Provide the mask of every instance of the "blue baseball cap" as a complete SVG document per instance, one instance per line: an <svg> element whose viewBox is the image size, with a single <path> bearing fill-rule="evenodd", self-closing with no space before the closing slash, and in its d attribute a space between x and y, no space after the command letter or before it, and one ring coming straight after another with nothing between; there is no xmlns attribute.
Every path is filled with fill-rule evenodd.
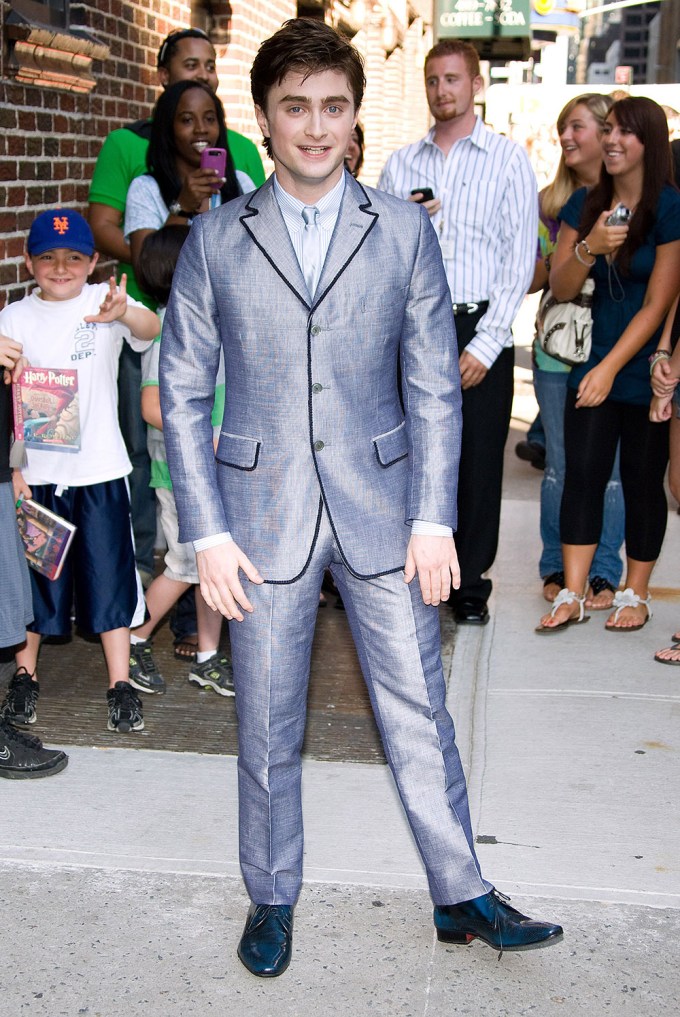
<svg viewBox="0 0 680 1017"><path fill-rule="evenodd" d="M75 210L62 208L42 212L33 222L27 240L27 250L30 257L37 256L49 250L63 248L77 251L90 257L95 253L95 241L89 225L83 216Z"/></svg>

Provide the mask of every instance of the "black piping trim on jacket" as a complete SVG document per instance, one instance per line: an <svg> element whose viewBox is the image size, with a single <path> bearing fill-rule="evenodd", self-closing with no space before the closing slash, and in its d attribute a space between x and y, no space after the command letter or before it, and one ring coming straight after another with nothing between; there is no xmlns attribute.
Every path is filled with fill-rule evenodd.
<svg viewBox="0 0 680 1017"><path fill-rule="evenodd" d="M267 251L258 241L248 225L246 220L259 215L259 210L247 204L248 214L243 214L239 220L248 233L252 240L278 275L291 291L300 301L307 310L310 310L310 305L282 272L277 265L272 259Z"/></svg>
<svg viewBox="0 0 680 1017"><path fill-rule="evenodd" d="M254 462L252 466L241 466L237 464L222 460L216 455L215 456L216 461L222 465L246 472L251 472L256 469L260 454L261 442L257 440L256 445L256 453Z"/></svg>
<svg viewBox="0 0 680 1017"><path fill-rule="evenodd" d="M398 462L408 457L408 451L387 463L383 463L380 457L377 445L374 439L374 451L378 462L382 469L386 469Z"/></svg>
<svg viewBox="0 0 680 1017"><path fill-rule="evenodd" d="M264 580L264 583L270 585L288 585L300 579L306 572L309 566L317 542L321 521L324 502L320 496L316 523L313 537L309 553L306 561L301 571L295 576L288 580Z"/></svg>

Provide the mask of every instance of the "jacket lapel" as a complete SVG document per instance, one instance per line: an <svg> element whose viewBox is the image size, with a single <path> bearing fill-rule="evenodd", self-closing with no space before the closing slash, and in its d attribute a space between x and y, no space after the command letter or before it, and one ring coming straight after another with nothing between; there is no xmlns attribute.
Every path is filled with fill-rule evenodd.
<svg viewBox="0 0 680 1017"><path fill-rule="evenodd" d="M372 210L371 202L366 190L347 172L345 178L345 189L338 217L316 291L314 302L314 307L318 306L357 254L378 219L378 213Z"/></svg>
<svg viewBox="0 0 680 1017"><path fill-rule="evenodd" d="M245 229L279 276L305 307L310 308L309 298L305 282L273 189L273 175L252 195L240 220Z"/></svg>
<svg viewBox="0 0 680 1017"><path fill-rule="evenodd" d="M314 302L310 305L307 288L274 192L272 176L252 195L240 220L247 232L280 277L306 308L317 307L329 292L360 249L378 219L378 213L373 211L368 193L347 173L345 190L330 244L316 291Z"/></svg>

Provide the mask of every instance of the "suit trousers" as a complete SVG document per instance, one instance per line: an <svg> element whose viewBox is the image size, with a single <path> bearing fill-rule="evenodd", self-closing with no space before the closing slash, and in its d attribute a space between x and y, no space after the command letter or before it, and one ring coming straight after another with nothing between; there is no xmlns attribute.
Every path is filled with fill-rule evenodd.
<svg viewBox="0 0 680 1017"><path fill-rule="evenodd" d="M301 577L290 583L243 584L255 610L240 622L229 622L239 728L238 772L240 863L248 893L255 903L295 904L301 889L303 857L303 824L301 804L301 748L304 736L311 651L324 568L330 568L343 600L384 749L416 842L424 862L434 903L457 903L486 893L492 886L482 878L474 849L465 779L455 741L454 725L445 705L446 690L441 660L438 609L423 603L416 577L410 585L404 584L402 571L367 580L356 579L344 566L325 511L309 565Z"/></svg>
<svg viewBox="0 0 680 1017"><path fill-rule="evenodd" d="M510 424L513 394L514 347L504 348L480 384L462 391L463 428L458 490L458 526L455 538L461 572L461 585L454 600L471 597L487 601L492 589L492 581L482 575L492 567L497 552L501 507L504 451ZM457 315L455 321L460 354L474 336L477 323L482 316L481 312L473 315Z"/></svg>

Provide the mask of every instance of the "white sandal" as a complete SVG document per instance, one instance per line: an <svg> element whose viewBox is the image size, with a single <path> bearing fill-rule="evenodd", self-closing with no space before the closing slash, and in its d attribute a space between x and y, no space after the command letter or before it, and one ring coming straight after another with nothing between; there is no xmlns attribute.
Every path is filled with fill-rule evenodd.
<svg viewBox="0 0 680 1017"><path fill-rule="evenodd" d="M609 625L609 618L605 626L606 630L614 632L628 632L640 630L651 618L653 614L651 606L651 596L650 594L645 598L640 597L632 588L627 588L622 591L617 591L614 598L612 605L615 609L612 621L613 623ZM647 616L641 623L629 626L620 626L616 625L621 612L625 608L635 608L643 605L647 611Z"/></svg>
<svg viewBox="0 0 680 1017"><path fill-rule="evenodd" d="M550 613L550 617L554 618L558 608L563 605L570 605L577 602L579 606L579 612L577 617L571 617L560 623L552 626L540 625L534 629L537 634L545 634L557 632L562 630L573 624L581 624L590 620L590 616L585 614L585 596L579 596L565 587L558 594L553 603Z"/></svg>

